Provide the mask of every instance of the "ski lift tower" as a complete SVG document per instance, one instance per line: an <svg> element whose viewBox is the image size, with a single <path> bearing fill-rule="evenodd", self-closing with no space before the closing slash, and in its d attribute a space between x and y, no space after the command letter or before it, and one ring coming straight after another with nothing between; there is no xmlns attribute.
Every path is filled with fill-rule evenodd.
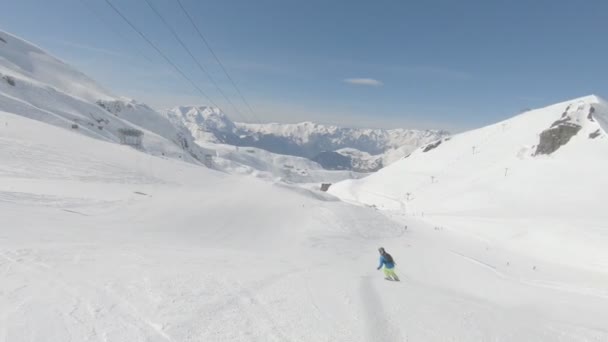
<svg viewBox="0 0 608 342"><path fill-rule="evenodd" d="M118 130L118 131L121 144L131 146L141 150L142 147L143 137L144 133L140 130L132 128L122 128Z"/></svg>

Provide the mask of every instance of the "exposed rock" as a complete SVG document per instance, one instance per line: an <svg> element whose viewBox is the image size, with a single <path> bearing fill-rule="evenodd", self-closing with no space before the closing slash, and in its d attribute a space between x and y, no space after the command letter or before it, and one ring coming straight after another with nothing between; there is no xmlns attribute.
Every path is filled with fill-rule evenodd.
<svg viewBox="0 0 608 342"><path fill-rule="evenodd" d="M444 140L439 140L435 142L427 145L423 148L423 152L428 152L438 147L443 141Z"/></svg>
<svg viewBox="0 0 608 342"><path fill-rule="evenodd" d="M549 155L555 152L562 146L568 143L568 141L580 131L582 127L579 125L568 122L564 122L564 120L558 120L548 129L543 131L540 135L540 141L535 151L534 155Z"/></svg>
<svg viewBox="0 0 608 342"><path fill-rule="evenodd" d="M117 115L126 108L131 109L133 108L133 105L119 100L111 101L98 100L96 103L107 111L115 115Z"/></svg>
<svg viewBox="0 0 608 342"><path fill-rule="evenodd" d="M570 124L571 123L571 119L570 117L566 117L556 121L551 125L551 129L552 128L562 125L566 124Z"/></svg>
<svg viewBox="0 0 608 342"><path fill-rule="evenodd" d="M7 43L7 41L0 36L0 41L4 43Z"/></svg>
<svg viewBox="0 0 608 342"><path fill-rule="evenodd" d="M593 115L595 112L595 108L592 106L590 106L589 112L587 116L587 119L593 122L595 121L593 117Z"/></svg>
<svg viewBox="0 0 608 342"><path fill-rule="evenodd" d="M15 79L13 77L6 75L2 77L9 85L14 86L16 85Z"/></svg>
<svg viewBox="0 0 608 342"><path fill-rule="evenodd" d="M597 129L597 130L589 134L589 138L592 139L594 139L600 136L601 134L601 133L600 129Z"/></svg>

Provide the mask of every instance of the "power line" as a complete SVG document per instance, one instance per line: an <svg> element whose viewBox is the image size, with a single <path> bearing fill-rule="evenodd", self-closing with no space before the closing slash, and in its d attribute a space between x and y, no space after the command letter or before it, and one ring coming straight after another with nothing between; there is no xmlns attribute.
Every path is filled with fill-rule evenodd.
<svg viewBox="0 0 608 342"><path fill-rule="evenodd" d="M125 17L109 0L105 0L106 3L135 31L151 46L162 56L165 61L169 64L185 79L204 97L214 106L221 110L221 108L211 100L211 98L199 87L178 67L150 40Z"/></svg>
<svg viewBox="0 0 608 342"><path fill-rule="evenodd" d="M148 6L160 19L163 23L169 30L182 47L190 56L195 63L199 68L209 79L218 91L234 109L241 118L245 119L243 115L232 101L228 97L222 90L211 75L207 70L198 60L172 27L157 10L150 2L149 0L144 0Z"/></svg>
<svg viewBox="0 0 608 342"><path fill-rule="evenodd" d="M260 123L259 119L249 103L245 98L236 83L230 75L224 65L211 47L207 40L199 29L190 15L181 2L181 0L176 0L179 5L181 9L197 32L199 36L211 53L214 58L220 66L224 73L238 93L242 100L246 105L258 123Z"/></svg>
<svg viewBox="0 0 608 342"><path fill-rule="evenodd" d="M150 58L134 45L130 39L129 39L122 33L119 30L115 29L113 25L108 24L96 10L85 0L77 0L92 13L94 17L98 19L100 23L105 26L111 31L115 34L123 39L127 44L132 46L138 54L152 64L154 62Z"/></svg>

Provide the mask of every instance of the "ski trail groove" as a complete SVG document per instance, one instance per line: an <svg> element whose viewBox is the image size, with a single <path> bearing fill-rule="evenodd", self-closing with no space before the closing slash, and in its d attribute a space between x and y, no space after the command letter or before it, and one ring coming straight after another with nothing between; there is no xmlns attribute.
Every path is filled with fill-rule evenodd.
<svg viewBox="0 0 608 342"><path fill-rule="evenodd" d="M398 342L403 340L399 331L392 323L385 310L381 299L373 285L371 276L366 276L361 280L360 295L364 314L367 339L365 340L372 342L376 341L391 342Z"/></svg>

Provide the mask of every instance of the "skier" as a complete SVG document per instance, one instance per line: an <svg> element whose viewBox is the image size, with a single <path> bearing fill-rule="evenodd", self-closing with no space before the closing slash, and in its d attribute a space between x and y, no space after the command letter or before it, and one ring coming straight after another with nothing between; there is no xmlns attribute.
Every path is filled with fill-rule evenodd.
<svg viewBox="0 0 608 342"><path fill-rule="evenodd" d="M399 279L394 270L395 264L396 264L393 259L391 255L385 251L383 247L380 247L378 251L379 251L380 255L380 263L376 270L380 270L384 265L384 272L386 280L390 280L399 281Z"/></svg>

